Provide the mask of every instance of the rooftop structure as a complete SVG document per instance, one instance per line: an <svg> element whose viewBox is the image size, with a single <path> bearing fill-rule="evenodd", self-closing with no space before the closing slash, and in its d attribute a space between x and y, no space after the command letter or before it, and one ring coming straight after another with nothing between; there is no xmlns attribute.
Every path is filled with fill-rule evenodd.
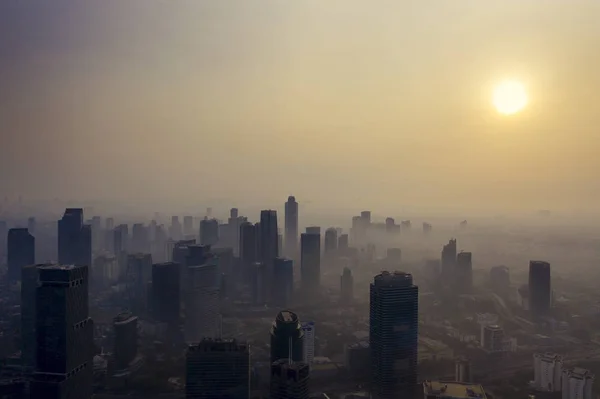
<svg viewBox="0 0 600 399"><path fill-rule="evenodd" d="M435 381L425 381L423 384L424 395L425 399L441 398L446 399L471 399L475 398L482 399L486 399L485 391L481 385L457 382Z"/></svg>

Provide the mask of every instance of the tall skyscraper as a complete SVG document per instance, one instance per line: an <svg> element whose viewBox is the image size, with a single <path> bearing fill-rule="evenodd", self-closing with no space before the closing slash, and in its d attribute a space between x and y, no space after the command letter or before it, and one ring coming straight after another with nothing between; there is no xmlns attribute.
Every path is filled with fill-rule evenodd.
<svg viewBox="0 0 600 399"><path fill-rule="evenodd" d="M186 353L186 399L248 399L250 395L250 350L248 344L234 340L204 339L197 344L189 346Z"/></svg>
<svg viewBox="0 0 600 399"><path fill-rule="evenodd" d="M340 234L338 238L338 248L340 252L343 252L348 250L349 242L349 238L348 234Z"/></svg>
<svg viewBox="0 0 600 399"><path fill-rule="evenodd" d="M340 301L344 304L350 304L353 300L353 290L354 280L350 268L345 267L342 275L340 279L340 293L341 291L340 297Z"/></svg>
<svg viewBox="0 0 600 399"><path fill-rule="evenodd" d="M220 336L220 311L219 307L220 285L220 275L218 266L214 261L200 266L194 266L188 267L188 276L187 283L189 286L185 295L185 337L187 342L198 342L205 338L214 338Z"/></svg>
<svg viewBox="0 0 600 399"><path fill-rule="evenodd" d="M446 279L451 279L454 275L454 270L456 262L457 252L457 248L456 239L451 239L448 244L444 245L441 256L441 270L442 276Z"/></svg>
<svg viewBox="0 0 600 399"><path fill-rule="evenodd" d="M289 196L287 201L285 204L285 248L284 253L286 257L293 259L297 256L298 236L298 203L296 201L294 196Z"/></svg>
<svg viewBox="0 0 600 399"><path fill-rule="evenodd" d="M551 298L552 294L551 287L551 272L550 263L543 261L530 261L529 270L529 304L531 313L534 318L540 317L548 314L551 306Z"/></svg>
<svg viewBox="0 0 600 399"><path fill-rule="evenodd" d="M457 259L455 267L456 288L458 292L466 293L470 293L472 289L473 283L472 256L472 252L461 252L457 254Z"/></svg>
<svg viewBox="0 0 600 399"><path fill-rule="evenodd" d="M7 238L7 251L8 281L11 283L19 281L21 277L21 269L25 266L35 264L35 238L30 233L27 228L13 228L8 231Z"/></svg>
<svg viewBox="0 0 600 399"><path fill-rule="evenodd" d="M308 365L303 362L292 362L287 359L281 359L271 364L270 399L309 399L310 395L310 389L309 385L310 377L310 370Z"/></svg>
<svg viewBox="0 0 600 399"><path fill-rule="evenodd" d="M38 268L39 274L39 285L36 295L37 362L30 396L34 399L88 399L92 397L93 359L93 323L88 313L88 266L68 266L52 265Z"/></svg>
<svg viewBox="0 0 600 399"><path fill-rule="evenodd" d="M180 274L181 264L173 262L161 263L152 265L152 311L156 320L166 324L171 328L175 328L179 325L180 319L180 305L181 301L180 278Z"/></svg>
<svg viewBox="0 0 600 399"><path fill-rule="evenodd" d="M113 233L114 241L113 248L114 246L114 252L116 256L120 255L124 250L125 252L129 251L129 230L127 224L121 224L115 228Z"/></svg>
<svg viewBox="0 0 600 399"><path fill-rule="evenodd" d="M219 222L215 219L210 219L204 218L200 223L200 244L213 246L217 244L219 240Z"/></svg>
<svg viewBox="0 0 600 399"><path fill-rule="evenodd" d="M150 250L148 229L143 223L137 223L132 226L131 251L135 253L148 253Z"/></svg>
<svg viewBox="0 0 600 399"><path fill-rule="evenodd" d="M316 234L320 235L321 233L321 227L319 226L309 226L305 228L305 234Z"/></svg>
<svg viewBox="0 0 600 399"><path fill-rule="evenodd" d="M115 369L119 371L127 369L136 358L138 351L138 342L139 338L138 333L138 317L133 316L130 312L118 314L113 320L114 338L114 355Z"/></svg>
<svg viewBox="0 0 600 399"><path fill-rule="evenodd" d="M315 323L311 321L302 323L302 329L304 334L303 355L303 361L309 365L313 362L315 355Z"/></svg>
<svg viewBox="0 0 600 399"><path fill-rule="evenodd" d="M25 373L31 373L35 370L37 341L36 330L36 294L38 285L39 275L38 268L44 266L50 266L50 264L31 264L24 266L21 270L21 353L22 363Z"/></svg>
<svg viewBox="0 0 600 399"><path fill-rule="evenodd" d="M278 257L278 237L277 216L277 212L274 210L262 210L260 215L259 234L259 260L264 263L271 271L274 259Z"/></svg>
<svg viewBox="0 0 600 399"><path fill-rule="evenodd" d="M338 245L338 236L336 228L328 228L325 233L324 244L324 256L329 257L336 252Z"/></svg>
<svg viewBox="0 0 600 399"><path fill-rule="evenodd" d="M239 247L239 256L242 269L242 275L245 282L250 282L252 278L252 265L258 261L258 227L250 222L245 222L240 225L240 232L239 236L240 240Z"/></svg>
<svg viewBox="0 0 600 399"><path fill-rule="evenodd" d="M301 283L303 292L303 296L309 295L318 295L320 288L320 235L316 234L301 234Z"/></svg>
<svg viewBox="0 0 600 399"><path fill-rule="evenodd" d="M191 216L184 216L183 221L183 232L186 238L189 236L194 236L195 234L193 224L193 217Z"/></svg>
<svg viewBox="0 0 600 399"><path fill-rule="evenodd" d="M183 233L182 226L179 220L179 216L172 216L171 219L171 225L169 229L169 233L172 240L178 241L183 239Z"/></svg>
<svg viewBox="0 0 600 399"><path fill-rule="evenodd" d="M92 240L91 225L83 225L83 209L79 208L67 208L61 220L58 221L58 253L59 263L65 265L84 265L91 268L92 264Z"/></svg>
<svg viewBox="0 0 600 399"><path fill-rule="evenodd" d="M396 398L405 388L413 388L417 381L418 315L418 287L413 284L412 275L401 272L383 272L374 278L374 282L370 286L370 333L371 363L371 379L372 393L375 398Z"/></svg>
<svg viewBox="0 0 600 399"><path fill-rule="evenodd" d="M296 314L287 310L278 313L271 327L271 363L281 359L289 359L291 353L292 361L302 361L304 354L304 332Z"/></svg>
<svg viewBox="0 0 600 399"><path fill-rule="evenodd" d="M129 308L135 315L146 315L149 307L150 296L149 293L149 287L152 280L152 258L150 254L139 254L128 255L126 277L127 294L129 301Z"/></svg>
<svg viewBox="0 0 600 399"><path fill-rule="evenodd" d="M292 298L294 286L294 279L293 260L284 258L276 258L274 262L272 293L273 303L281 307L285 307L290 305Z"/></svg>

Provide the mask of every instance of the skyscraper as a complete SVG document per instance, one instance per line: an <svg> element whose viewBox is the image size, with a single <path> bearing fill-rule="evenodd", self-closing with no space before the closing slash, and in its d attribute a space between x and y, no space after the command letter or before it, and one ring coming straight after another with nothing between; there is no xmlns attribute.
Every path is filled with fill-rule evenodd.
<svg viewBox="0 0 600 399"><path fill-rule="evenodd" d="M198 342L205 338L214 338L220 336L220 311L219 307L220 285L220 275L218 265L214 262L210 262L200 266L194 266L188 267L188 278L187 280L188 288L185 295L185 336L187 342Z"/></svg>
<svg viewBox="0 0 600 399"><path fill-rule="evenodd" d="M529 270L529 304L531 313L534 318L540 317L548 314L551 306L551 269L549 263L544 261L530 261Z"/></svg>
<svg viewBox="0 0 600 399"><path fill-rule="evenodd" d="M64 266L54 265L39 267L39 285L36 296L37 361L36 370L31 388L31 398L36 399L88 399L92 397L93 359L93 323L88 314L88 266Z"/></svg>
<svg viewBox="0 0 600 399"><path fill-rule="evenodd" d="M185 236L185 238L188 238L188 236L194 236L195 234L193 226L193 217L191 216L184 216L183 221L183 232Z"/></svg>
<svg viewBox="0 0 600 399"><path fill-rule="evenodd" d="M284 253L286 257L293 259L297 256L298 236L298 204L296 201L294 196L289 196L287 201L285 204L285 248Z"/></svg>
<svg viewBox="0 0 600 399"><path fill-rule="evenodd" d="M242 269L242 275L245 282L250 282L252 277L251 267L258 259L258 247L257 236L258 230L257 226L249 222L245 222L240 225L240 232L239 237L240 241L239 246L239 256Z"/></svg>
<svg viewBox="0 0 600 399"><path fill-rule="evenodd" d="M175 328L179 325L180 319L180 304L181 300L180 279L180 274L181 264L173 262L161 263L152 265L152 309L155 319L166 324L171 328Z"/></svg>
<svg viewBox="0 0 600 399"><path fill-rule="evenodd" d="M287 310L285 310L278 313L271 327L271 363L281 359L289 359L290 353L293 361L302 361L304 354L304 333L300 322L296 314Z"/></svg>
<svg viewBox="0 0 600 399"><path fill-rule="evenodd" d="M457 259L455 267L456 288L458 292L466 293L470 293L472 289L473 281L472 258L472 252L461 252L457 255Z"/></svg>
<svg viewBox="0 0 600 399"><path fill-rule="evenodd" d="M347 267L345 267L342 275L340 279L340 289L341 292L340 297L340 301L344 304L350 304L353 300L353 284L354 282L351 270Z"/></svg>
<svg viewBox="0 0 600 399"><path fill-rule="evenodd" d="M200 245L208 245L212 246L216 245L219 240L219 222L215 219L210 219L204 218L200 223Z"/></svg>
<svg viewBox="0 0 600 399"><path fill-rule="evenodd" d="M315 355L315 323L312 321L302 323L302 329L304 334L303 355L303 361L309 365L313 362Z"/></svg>
<svg viewBox="0 0 600 399"><path fill-rule="evenodd" d="M178 241L183 239L183 235L182 226L179 220L179 216L172 216L171 219L171 225L169 229L169 233L172 240Z"/></svg>
<svg viewBox="0 0 600 399"><path fill-rule="evenodd" d="M456 239L451 239L448 244L444 245L441 256L441 270L442 276L446 279L451 279L454 275L454 270L456 262L457 250Z"/></svg>
<svg viewBox="0 0 600 399"><path fill-rule="evenodd" d="M186 399L248 399L250 395L250 350L248 344L234 340L204 339L197 344L189 346L186 353Z"/></svg>
<svg viewBox="0 0 600 399"><path fill-rule="evenodd" d="M259 260L267 265L268 269L272 271L272 266L274 259L278 257L278 237L277 216L277 212L274 210L262 210L260 215L259 236Z"/></svg>
<svg viewBox="0 0 600 399"><path fill-rule="evenodd" d="M21 270L21 352L22 364L26 373L31 373L35 370L37 341L36 332L36 294L38 285L39 275L38 268L44 266L50 266L50 264L31 264L24 266Z"/></svg>
<svg viewBox="0 0 600 399"><path fill-rule="evenodd" d="M347 251L349 244L349 238L348 234L340 234L338 238L338 250L341 252Z"/></svg>
<svg viewBox="0 0 600 399"><path fill-rule="evenodd" d="M27 265L33 265L35 262L35 238L30 233L27 228L13 228L8 231L7 240L7 254L8 276L8 281L11 283L19 281L21 277L21 269Z"/></svg>
<svg viewBox="0 0 600 399"><path fill-rule="evenodd" d="M131 251L135 253L148 253L150 250L148 229L143 223L137 223L132 226Z"/></svg>
<svg viewBox="0 0 600 399"><path fill-rule="evenodd" d="M303 293L303 295L315 295L319 293L320 287L320 235L316 234L301 234L301 282Z"/></svg>
<svg viewBox="0 0 600 399"><path fill-rule="evenodd" d="M324 244L324 256L329 257L336 252L338 244L338 236L336 228L328 228L325 233Z"/></svg>
<svg viewBox="0 0 600 399"><path fill-rule="evenodd" d="M272 363L271 370L270 395L270 399L309 399L310 395L309 383L310 377L310 370L307 364L303 362L292 362L287 359L282 359Z"/></svg>
<svg viewBox="0 0 600 399"><path fill-rule="evenodd" d="M139 254L128 255L126 277L127 294L129 301L129 308L135 315L145 315L147 312L150 298L149 291L149 286L152 281L152 258L150 254Z"/></svg>
<svg viewBox="0 0 600 399"><path fill-rule="evenodd" d="M294 280L293 260L284 258L276 258L274 262L272 299L274 304L281 307L289 306L292 299Z"/></svg>
<svg viewBox="0 0 600 399"><path fill-rule="evenodd" d="M92 242L91 225L83 225L83 209L79 208L67 208L64 213L62 219L58 221L58 258L60 264L67 265L84 265L91 268L92 264Z"/></svg>
<svg viewBox="0 0 600 399"><path fill-rule="evenodd" d="M413 388L417 381L418 316L418 287L413 284L412 275L401 272L383 272L374 278L374 282L370 286L370 335L371 361L371 381L372 393L375 398L395 398L406 388Z"/></svg>
<svg viewBox="0 0 600 399"><path fill-rule="evenodd" d="M113 320L114 338L114 353L115 369L119 371L127 369L137 356L138 348L138 317L134 316L131 313L128 312L117 315Z"/></svg>

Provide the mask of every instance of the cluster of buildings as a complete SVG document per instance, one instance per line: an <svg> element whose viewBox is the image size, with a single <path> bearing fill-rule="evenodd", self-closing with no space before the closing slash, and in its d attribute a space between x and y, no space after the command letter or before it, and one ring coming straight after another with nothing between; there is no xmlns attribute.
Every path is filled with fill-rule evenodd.
<svg viewBox="0 0 600 399"><path fill-rule="evenodd" d="M589 371L578 367L570 368L565 367L563 359L560 355L552 353L540 353L534 355L534 379L531 383L532 387L539 391L546 392L560 392L562 399L592 399L596 397L592 392L595 376Z"/></svg>

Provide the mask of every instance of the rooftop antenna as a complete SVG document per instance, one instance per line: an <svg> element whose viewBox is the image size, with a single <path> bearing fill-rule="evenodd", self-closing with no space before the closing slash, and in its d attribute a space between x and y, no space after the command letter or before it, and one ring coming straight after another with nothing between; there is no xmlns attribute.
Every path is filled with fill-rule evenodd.
<svg viewBox="0 0 600 399"><path fill-rule="evenodd" d="M292 337L289 337L288 340L289 340L288 351L288 364L291 365L292 363Z"/></svg>

